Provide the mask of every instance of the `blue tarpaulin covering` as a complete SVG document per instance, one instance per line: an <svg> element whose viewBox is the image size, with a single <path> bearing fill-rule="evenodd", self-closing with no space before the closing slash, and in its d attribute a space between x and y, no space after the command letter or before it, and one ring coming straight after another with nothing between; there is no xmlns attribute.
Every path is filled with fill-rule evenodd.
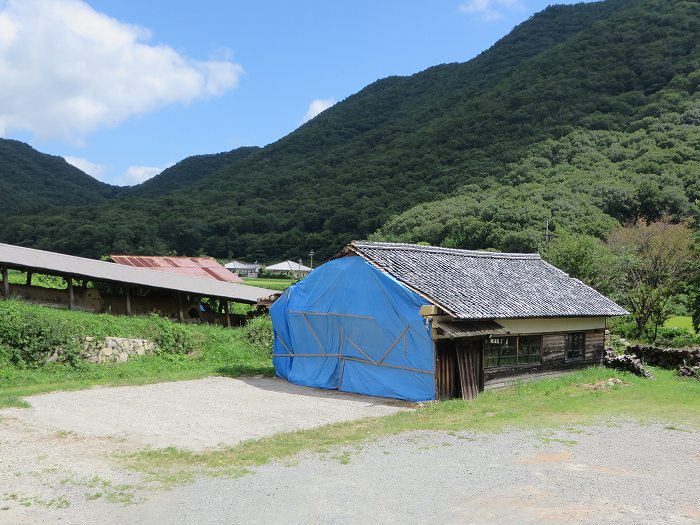
<svg viewBox="0 0 700 525"><path fill-rule="evenodd" d="M417 401L435 399L433 344L426 323L418 311L427 301L389 275L382 272L359 256L347 256L323 264L302 281L289 288L270 308L275 335L273 361L277 375L299 385Z"/></svg>

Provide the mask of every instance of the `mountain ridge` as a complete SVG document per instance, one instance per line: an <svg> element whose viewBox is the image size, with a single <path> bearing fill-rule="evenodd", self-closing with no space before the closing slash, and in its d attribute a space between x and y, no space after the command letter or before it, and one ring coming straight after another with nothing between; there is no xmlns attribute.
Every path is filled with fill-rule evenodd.
<svg viewBox="0 0 700 525"><path fill-rule="evenodd" d="M502 194L508 202L518 193L506 189L523 185L512 170L535 174L523 184L544 184L540 179L557 176L558 200L541 202L541 217L562 207L570 210L561 224L602 235L626 216L609 215L599 197L582 192L580 201L587 206L577 212L569 190L578 175L588 180L591 174L563 168L551 175L539 152L551 142L575 138L577 132L634 134L634 127L668 125L681 134L687 125L665 117L692 111L698 95L694 75L700 68L700 49L692 36L700 31L700 12L697 3L682 1L671 3L654 0L610 0L603 2L550 7L521 24L493 46L466 63L437 65L409 77L390 77L376 81L279 140L165 195L153 197L134 195L106 204L94 204L54 213L13 217L0 232L0 238L18 243L92 256L114 249L144 253L200 253L256 259L295 258L313 248L322 257L330 256L353 237L408 235L408 230L384 227L421 203L437 203L469 193ZM452 225L452 233L432 238L482 248L533 248L532 228L539 215L524 223L500 224L503 234L489 239L454 234L467 219L459 214L439 217ZM650 181L653 187L664 175L637 166L617 167L611 182L632 199L642 198L637 186ZM686 204L675 208L692 215L693 184L683 174L668 178L674 191L682 191ZM473 199L470 220L489 221L483 214L486 201ZM695 157L668 162L672 170L696 170ZM693 146L695 138L692 132L672 147L681 151ZM589 149L606 149L597 136L585 136ZM625 139L606 137L628 151ZM517 198L543 198L542 187L537 195L521 194ZM512 236L521 226L528 230L518 238Z"/></svg>

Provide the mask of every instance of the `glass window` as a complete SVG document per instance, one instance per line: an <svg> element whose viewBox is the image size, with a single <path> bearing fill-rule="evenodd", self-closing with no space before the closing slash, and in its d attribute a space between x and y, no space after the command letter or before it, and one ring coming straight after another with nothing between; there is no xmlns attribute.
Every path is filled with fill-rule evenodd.
<svg viewBox="0 0 700 525"><path fill-rule="evenodd" d="M541 354L542 336L538 335L532 336L519 336L518 359L518 364L526 364L541 363Z"/></svg>
<svg viewBox="0 0 700 525"><path fill-rule="evenodd" d="M491 339L487 342L485 351L486 359L485 367L488 368L494 367L515 366L517 363L516 359L517 337L500 337Z"/></svg>
<svg viewBox="0 0 700 525"><path fill-rule="evenodd" d="M584 359L584 354L585 338L583 332L579 332L577 333L569 333L565 334L565 351L566 359Z"/></svg>
<svg viewBox="0 0 700 525"><path fill-rule="evenodd" d="M541 362L542 335L533 335L531 336L516 336L492 338L486 343L485 350L485 368L507 367L512 366L530 364L536 364Z"/></svg>

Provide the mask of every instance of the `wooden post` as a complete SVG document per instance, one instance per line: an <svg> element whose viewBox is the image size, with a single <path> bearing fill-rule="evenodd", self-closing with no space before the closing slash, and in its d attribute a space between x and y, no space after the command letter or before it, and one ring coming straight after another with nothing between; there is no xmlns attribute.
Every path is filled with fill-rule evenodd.
<svg viewBox="0 0 700 525"><path fill-rule="evenodd" d="M73 310L75 306L74 296L73 281L72 277L67 277L68 290L69 298L69 310Z"/></svg>
<svg viewBox="0 0 700 525"><path fill-rule="evenodd" d="M229 301L225 299L223 299L224 303L224 310L226 318L226 323L227 327L231 328L231 322L229 312Z"/></svg>
<svg viewBox="0 0 700 525"><path fill-rule="evenodd" d="M31 271L29 271L27 272L26 285L30 286L32 283L32 275L33 275Z"/></svg>
<svg viewBox="0 0 700 525"><path fill-rule="evenodd" d="M131 315L131 298L130 289L127 285L124 290L126 306L126 313L127 315Z"/></svg>
<svg viewBox="0 0 700 525"><path fill-rule="evenodd" d="M182 295L179 291L177 295L178 301L178 318L180 322L184 322L184 317L182 299Z"/></svg>
<svg viewBox="0 0 700 525"><path fill-rule="evenodd" d="M3 294L4 298L4 299L8 300L10 295L9 286L8 270L6 266L3 266L2 269Z"/></svg>

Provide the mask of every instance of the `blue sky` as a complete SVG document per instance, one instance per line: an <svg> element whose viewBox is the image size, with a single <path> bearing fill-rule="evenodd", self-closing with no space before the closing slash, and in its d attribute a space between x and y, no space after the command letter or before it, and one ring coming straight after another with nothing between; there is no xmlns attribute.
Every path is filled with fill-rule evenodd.
<svg viewBox="0 0 700 525"><path fill-rule="evenodd" d="M492 45L516 25L553 2L537 0L373 0L298 1L155 0L0 0L0 136L26 141L40 151L63 156L100 179L113 184L133 184L190 155L226 151L242 145L265 145L287 135L319 110L354 93L371 82L390 75L409 75L435 64L466 61Z"/></svg>

